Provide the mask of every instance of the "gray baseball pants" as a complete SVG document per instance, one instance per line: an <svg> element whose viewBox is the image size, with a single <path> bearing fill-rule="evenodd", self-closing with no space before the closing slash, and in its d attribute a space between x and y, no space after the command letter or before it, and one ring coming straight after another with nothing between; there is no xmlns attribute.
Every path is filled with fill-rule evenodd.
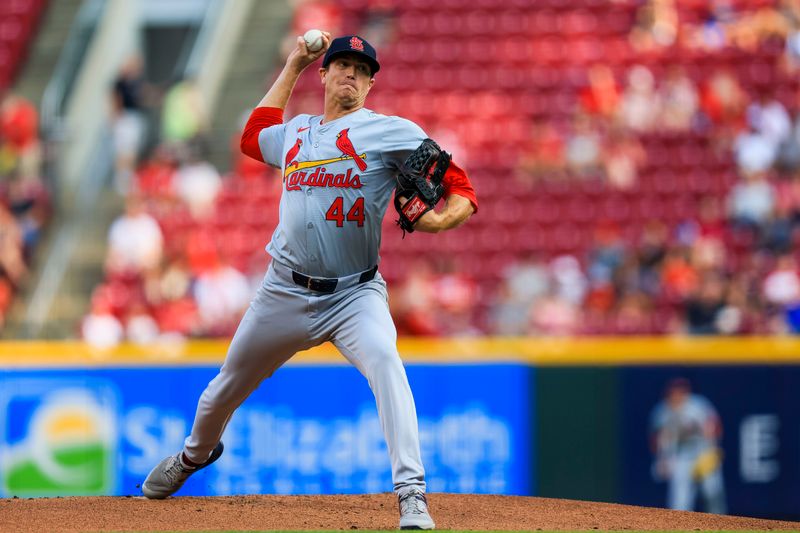
<svg viewBox="0 0 800 533"><path fill-rule="evenodd" d="M203 463L220 440L231 415L257 386L297 352L331 341L348 361L366 377L376 400L378 413L391 461L394 489L399 495L414 487L425 490L424 469L421 462L416 409L405 371L396 346L396 330L389 312L386 285L379 273L372 280L327 294L313 292L294 284L289 268L272 261L262 283L241 321L229 347L225 361L218 374L209 384L200 397L191 434L186 440L184 451L190 462Z"/></svg>

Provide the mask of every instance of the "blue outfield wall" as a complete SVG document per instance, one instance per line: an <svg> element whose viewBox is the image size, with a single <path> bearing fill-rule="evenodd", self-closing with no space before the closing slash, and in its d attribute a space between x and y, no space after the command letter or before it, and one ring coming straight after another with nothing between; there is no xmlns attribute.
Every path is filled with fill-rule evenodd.
<svg viewBox="0 0 800 533"><path fill-rule="evenodd" d="M721 415L724 478L728 511L733 514L800 520L800 341L791 339L658 339L627 339L403 341L401 348L417 405L423 458L431 491L512 494L594 500L665 507L667 485L652 475L653 458L648 441L649 416L672 377L687 377L697 393L707 397ZM0 346L0 496L38 496L80 494L140 495L138 486L158 460L179 450L192 422L198 396L216 372L226 345L221 343L191 343L180 350L127 347L110 354L95 354L79 343L8 343ZM389 462L371 391L363 377L330 349L291 362L258 389L235 414L224 438L227 452L215 466L193 476L182 493L198 495L257 493L295 494L384 492L391 489Z"/></svg>
<svg viewBox="0 0 800 533"><path fill-rule="evenodd" d="M139 485L156 462L180 449L193 420L197 399L218 368L203 366L141 368L27 369L5 370L0 376L0 496L38 496L79 494L139 495ZM390 465L373 397L364 378L353 367L337 365L289 366L282 368L253 393L234 415L224 436L226 452L216 465L193 476L181 493L187 495L215 495L253 493L299 494L386 492L392 489ZM430 491L524 495L535 493L532 411L530 388L533 382L533 370L525 364L408 364L407 371L417 405L422 453Z"/></svg>

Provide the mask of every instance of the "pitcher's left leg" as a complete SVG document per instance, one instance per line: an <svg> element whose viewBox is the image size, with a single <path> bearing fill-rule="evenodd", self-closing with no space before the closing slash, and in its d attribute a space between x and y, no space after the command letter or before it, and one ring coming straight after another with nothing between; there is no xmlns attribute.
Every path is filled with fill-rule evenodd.
<svg viewBox="0 0 800 533"><path fill-rule="evenodd" d="M394 489L399 496L414 489L425 492L424 470L420 454L418 426L414 401L404 368L396 347L396 330L391 318L382 282L372 281L360 286L351 292L345 300L336 305L331 316L333 343L340 351L367 379L375 397L379 416L391 460Z"/></svg>

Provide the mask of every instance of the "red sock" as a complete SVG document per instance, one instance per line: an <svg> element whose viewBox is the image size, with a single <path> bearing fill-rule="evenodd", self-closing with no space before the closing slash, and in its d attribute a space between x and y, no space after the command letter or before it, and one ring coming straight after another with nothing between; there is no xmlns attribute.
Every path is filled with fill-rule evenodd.
<svg viewBox="0 0 800 533"><path fill-rule="evenodd" d="M182 464L186 467L191 469L195 469L199 467L200 465L189 460L185 454L185 452L181 452L181 457L180 459Z"/></svg>

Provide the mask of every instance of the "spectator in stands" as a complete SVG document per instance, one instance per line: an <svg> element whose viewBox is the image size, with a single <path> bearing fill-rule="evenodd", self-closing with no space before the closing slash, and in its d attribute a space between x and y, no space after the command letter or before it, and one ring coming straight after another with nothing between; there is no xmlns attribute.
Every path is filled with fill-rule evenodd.
<svg viewBox="0 0 800 533"><path fill-rule="evenodd" d="M544 336L568 336L577 333L581 325L581 311L577 304L559 295L556 287L552 287L550 292L533 303L530 311L529 335Z"/></svg>
<svg viewBox="0 0 800 533"><path fill-rule="evenodd" d="M700 24L695 25L689 24L684 24L680 30L684 35L682 44L687 48L697 50L703 53L714 53L724 48L727 44L726 25L729 17L724 3L715 2L712 6L707 9L703 12Z"/></svg>
<svg viewBox="0 0 800 533"><path fill-rule="evenodd" d="M23 234L17 222L9 211L4 205L0 204L0 267L13 286L18 287L24 279L28 272L23 255Z"/></svg>
<svg viewBox="0 0 800 533"><path fill-rule="evenodd" d="M138 344L147 344L155 342L159 336L159 329L157 323L149 313L143 302L137 301L129 307L127 315L125 319L125 338L129 341Z"/></svg>
<svg viewBox="0 0 800 533"><path fill-rule="evenodd" d="M695 223L696 233L689 244L691 248L691 263L701 270L722 268L726 258L726 251L724 241L725 232L724 215L717 197L708 196L701 199L697 219Z"/></svg>
<svg viewBox="0 0 800 533"><path fill-rule="evenodd" d="M778 180L775 186L776 196L776 208L782 212L786 213L794 225L800 223L800 168L788 176L783 179Z"/></svg>
<svg viewBox="0 0 800 533"><path fill-rule="evenodd" d="M612 333L626 335L631 334L646 334L652 332L652 325L651 321L652 313L652 308L649 297L640 292L630 292L622 295L614 316Z"/></svg>
<svg viewBox="0 0 800 533"><path fill-rule="evenodd" d="M800 66L800 5L794 0L782 0L780 8L783 15L786 21L787 33L785 40L785 46L782 66L789 75L795 74Z"/></svg>
<svg viewBox="0 0 800 533"><path fill-rule="evenodd" d="M111 311L111 306L109 301L98 293L92 299L92 304L91 311L84 319L81 326L81 337L91 346L98 349L109 349L118 345L124 339L124 330L122 325Z"/></svg>
<svg viewBox="0 0 800 533"><path fill-rule="evenodd" d="M660 268L666 256L668 248L667 244L669 231L666 225L660 220L651 219L644 223L637 250L637 256L640 269L640 287L651 296L656 296L660 292L661 282L661 275Z"/></svg>
<svg viewBox="0 0 800 533"><path fill-rule="evenodd" d="M786 253L791 250L793 243L793 238L794 224L792 218L792 214L786 203L777 200L773 212L762 228L759 246L763 249L776 254Z"/></svg>
<svg viewBox="0 0 800 533"><path fill-rule="evenodd" d="M187 150L199 150L206 145L209 126L208 113L200 91L194 78L185 78L175 82L166 93L163 104L161 120L161 140L180 152Z"/></svg>
<svg viewBox="0 0 800 533"><path fill-rule="evenodd" d="M725 307L725 282L716 272L709 272L692 291L686 303L686 324L687 332L692 335L707 335L720 333L720 324L721 314Z"/></svg>
<svg viewBox="0 0 800 533"><path fill-rule="evenodd" d="M755 3L754 9L744 12L728 26L728 32L732 44L748 52L754 52L761 43L773 37L783 39L789 34L790 26L786 18L772 5L768 5Z"/></svg>
<svg viewBox="0 0 800 533"><path fill-rule="evenodd" d="M491 304L488 317L489 329L493 335L506 336L519 336L524 334L527 330L528 320L528 311L532 302L520 302L511 291L507 282L504 279L500 284L498 289Z"/></svg>
<svg viewBox="0 0 800 533"><path fill-rule="evenodd" d="M532 253L525 256L517 263L508 267L503 274L505 282L513 296L514 299L524 302L530 302L543 295L547 292L547 288L549 284L549 275L547 266L537 254Z"/></svg>
<svg viewBox="0 0 800 533"><path fill-rule="evenodd" d="M800 273L799 275L796 261L791 254L786 254L779 257L776 266L766 277L763 284L763 296L768 303L781 308L800 302Z"/></svg>
<svg viewBox="0 0 800 533"><path fill-rule="evenodd" d="M672 303L679 303L685 301L697 288L699 281L699 275L696 269L689 259L689 250L684 246L676 246L668 249L661 270L661 283L663 295Z"/></svg>
<svg viewBox="0 0 800 533"><path fill-rule="evenodd" d="M741 128L744 123L744 113L747 103L747 97L737 78L729 70L719 69L714 72L703 88L700 102L703 113L715 128L714 135L725 137L732 137L732 132Z"/></svg>
<svg viewBox="0 0 800 533"><path fill-rule="evenodd" d="M778 149L777 157L775 163L775 168L780 171L787 173L792 173L800 168L800 116L798 116L793 123L788 135L780 145Z"/></svg>
<svg viewBox="0 0 800 533"><path fill-rule="evenodd" d="M146 112L148 86L144 77L143 59L137 54L127 59L123 65L113 87L111 109L111 120L115 158L115 185L121 194L127 193L136 164L145 139L147 125Z"/></svg>
<svg viewBox="0 0 800 533"><path fill-rule="evenodd" d="M668 69L666 77L659 91L659 100L662 104L658 121L659 128L670 131L688 131L692 125L699 106L699 97L697 89L694 83L688 76L683 68L679 65L673 65Z"/></svg>
<svg viewBox="0 0 800 533"><path fill-rule="evenodd" d="M610 303L614 303L616 295L620 295L642 293L650 299L651 294L645 291L645 286L642 282L643 270L639 259L630 247L626 245L623 251L623 256L621 261L612 273L611 282L611 289L615 292L611 296Z"/></svg>
<svg viewBox="0 0 800 533"><path fill-rule="evenodd" d="M598 279L591 279L586 297L582 305L585 323L582 327L582 331L591 333L598 329L603 330L608 322L608 317L610 316L617 301L618 292L612 280Z"/></svg>
<svg viewBox="0 0 800 533"><path fill-rule="evenodd" d="M197 306L190 291L192 280L185 258L180 256L170 261L160 272L158 276L151 278L145 287L147 302L153 307L153 316L161 332L186 336L201 331L197 322Z"/></svg>
<svg viewBox="0 0 800 533"><path fill-rule="evenodd" d="M778 146L774 144L764 135L759 132L752 126L747 126L735 139L733 146L735 153L735 158L737 166L741 174L751 175L764 173L771 169L776 162L778 151Z"/></svg>
<svg viewBox="0 0 800 533"><path fill-rule="evenodd" d="M195 226L189 230L189 234L186 240L184 252L187 260L187 265L189 270L194 278L199 277L203 273L215 269L219 262L219 254L217 244L213 235L199 226Z"/></svg>
<svg viewBox="0 0 800 533"><path fill-rule="evenodd" d="M152 154L136 171L132 193L147 197L150 203L162 200L171 200L173 193L173 184L179 163L176 150L163 142L155 148Z"/></svg>
<svg viewBox="0 0 800 533"><path fill-rule="evenodd" d="M719 312L715 324L720 334L729 335L744 333L748 327L746 311L748 307L752 307L753 303L748 303L746 292L742 290L741 285L735 275L728 283L724 306Z"/></svg>
<svg viewBox="0 0 800 533"><path fill-rule="evenodd" d="M678 32L678 14L675 4L675 0L646 0L637 11L635 24L629 35L630 43L636 51L643 53L672 46L676 40Z"/></svg>
<svg viewBox="0 0 800 533"><path fill-rule="evenodd" d="M601 117L610 121L617 113L620 97L620 91L613 72L609 66L604 64L596 64L589 69L588 76L589 85L580 92L579 101L582 111L588 115Z"/></svg>
<svg viewBox="0 0 800 533"><path fill-rule="evenodd" d="M212 336L231 335L235 329L250 301L249 285L246 276L225 262L222 258L218 258L215 265L201 273L198 277L193 288L194 297L197 304L200 325L204 333Z"/></svg>
<svg viewBox="0 0 800 533"><path fill-rule="evenodd" d="M14 289L6 276L0 275L0 329L5 325L7 312L11 306L14 296Z"/></svg>
<svg viewBox="0 0 800 533"><path fill-rule="evenodd" d="M589 259L587 272L590 282L596 283L611 282L615 272L622 264L625 258L626 248L619 231L613 224L602 224L595 227L593 248L589 252Z"/></svg>
<svg viewBox="0 0 800 533"><path fill-rule="evenodd" d="M48 190L39 179L21 179L16 172L11 174L7 182L7 200L9 209L15 218L22 233L23 254L26 261L30 259L32 253L41 236L42 232L50 214L50 202Z"/></svg>
<svg viewBox="0 0 800 533"><path fill-rule="evenodd" d="M759 228L767 222L772 215L776 204L775 190L763 172L742 173L742 180L733 187L728 196L728 214L735 225L746 227Z"/></svg>
<svg viewBox="0 0 800 533"><path fill-rule="evenodd" d="M547 266L536 255L532 254L524 257L518 262L509 266L503 273L503 277L500 283L500 287L491 308L490 315L491 330L497 335L522 335L527 331L529 319L529 310L535 301L546 294L550 283Z"/></svg>
<svg viewBox="0 0 800 533"><path fill-rule="evenodd" d="M110 229L108 242L109 248L106 263L106 267L110 273L142 274L157 267L161 259L163 247L163 237L160 227L154 218L146 213L142 199L136 196L130 196L126 202L126 212L113 222Z"/></svg>
<svg viewBox="0 0 800 533"><path fill-rule="evenodd" d="M791 118L782 103L775 98L771 91L765 90L760 92L758 100L749 105L746 112L748 123L772 146L776 157L778 148L790 135L792 128Z"/></svg>
<svg viewBox="0 0 800 533"><path fill-rule="evenodd" d="M628 72L628 84L623 93L619 109L618 120L622 126L637 133L642 133L651 131L661 113L661 103L659 95L655 89L655 80L652 73L646 66L636 65Z"/></svg>
<svg viewBox="0 0 800 533"><path fill-rule="evenodd" d="M437 312L437 296L435 292L435 274L432 264L426 260L419 260L411 263L406 279L394 290L390 299L391 311L396 320L399 333L418 336L431 336L440 335L443 331L442 319Z"/></svg>
<svg viewBox="0 0 800 533"><path fill-rule="evenodd" d="M191 296L186 297L174 300L165 301L154 309L153 314L162 336L167 336L171 338L182 338L197 335L201 335L204 333L198 321L198 313L197 304Z"/></svg>
<svg viewBox="0 0 800 533"><path fill-rule="evenodd" d="M600 175L602 160L602 144L600 136L592 124L591 118L583 114L576 114L573 121L573 129L565 145L565 157L568 171L573 175L579 177L590 177Z"/></svg>
<svg viewBox="0 0 800 533"><path fill-rule="evenodd" d="M41 150L38 131L38 113L35 106L31 102L19 95L7 91L0 93L0 144L9 159L9 166L3 174L14 169L20 180L38 180L41 172Z"/></svg>
<svg viewBox="0 0 800 533"><path fill-rule="evenodd" d="M637 287L638 283L630 278L631 274L636 275L637 265L631 263L627 248L622 239L618 228L611 224L599 224L594 233L593 247L588 251L588 261L587 272L589 288L582 304L584 311L592 315L588 318L594 322L599 321L606 322L605 318L611 313L617 301L617 296L626 294Z"/></svg>
<svg viewBox="0 0 800 533"><path fill-rule="evenodd" d="M213 213L214 203L217 196L222 187L222 179L214 166L202 158L196 148L189 151L186 161L178 170L174 177L173 186L175 195L187 205L193 217L197 220L205 219Z"/></svg>
<svg viewBox="0 0 800 533"><path fill-rule="evenodd" d="M433 284L434 292L436 299L436 306L444 329L439 333L451 336L457 336L478 335L477 331L472 324L472 313L477 304L478 293L475 281L465 273L452 258L440 260L441 266Z"/></svg>
<svg viewBox="0 0 800 533"><path fill-rule="evenodd" d="M158 275L148 279L145 287L145 291L147 302L152 305L157 305L165 301L177 300L186 297L189 293L192 279L184 257L179 256L169 261L159 270Z"/></svg>
<svg viewBox="0 0 800 533"><path fill-rule="evenodd" d="M767 305L761 314L768 317L767 327L769 333L774 333L800 332L800 279L795 258L790 254L786 254L779 257L774 269L765 277L762 288L764 301Z"/></svg>
<svg viewBox="0 0 800 533"><path fill-rule="evenodd" d="M606 179L610 186L616 189L626 190L632 188L638 182L639 170L647 163L647 154L637 137L615 126L610 132L603 153L603 163Z"/></svg>
<svg viewBox="0 0 800 533"><path fill-rule="evenodd" d="M579 261L573 255L561 255L552 260L550 264L550 277L554 282L553 286L555 291L556 296L572 304L578 305L584 300L588 287L588 281L581 268Z"/></svg>

